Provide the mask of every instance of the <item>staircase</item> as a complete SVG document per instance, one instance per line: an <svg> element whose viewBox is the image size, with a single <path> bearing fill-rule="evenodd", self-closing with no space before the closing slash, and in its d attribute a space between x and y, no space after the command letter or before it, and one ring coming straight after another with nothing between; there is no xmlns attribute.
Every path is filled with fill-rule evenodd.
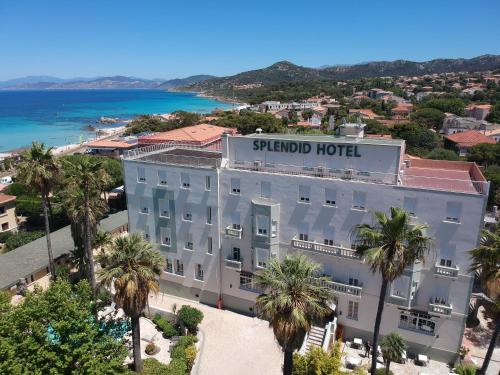
<svg viewBox="0 0 500 375"><path fill-rule="evenodd" d="M323 327L313 326L312 326L308 336L307 338L305 351L306 353L310 351L310 350L313 346L322 347L325 334L325 330Z"/></svg>

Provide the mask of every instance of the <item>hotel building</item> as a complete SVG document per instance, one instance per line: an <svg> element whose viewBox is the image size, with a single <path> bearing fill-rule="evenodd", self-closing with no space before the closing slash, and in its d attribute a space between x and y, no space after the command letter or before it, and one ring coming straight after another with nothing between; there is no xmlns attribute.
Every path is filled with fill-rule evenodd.
<svg viewBox="0 0 500 375"><path fill-rule="evenodd" d="M478 244L489 186L474 163L410 159L405 157L405 142L401 140L363 138L362 124L344 124L339 136L319 135L255 134L247 136L223 135L220 151L202 149L176 142L129 151L123 159L125 173L130 231L144 232L146 238L157 244L168 263L159 281L163 291L215 305L220 298L224 307L253 315L254 301L259 292L254 286L253 275L265 267L272 257L283 258L287 253L302 252L322 265L324 274L329 276L328 288L334 293L338 325L343 327L343 337L371 340L382 278L371 272L368 265L356 256L352 239L353 229L360 223L374 223L373 212L377 210L388 213L391 206L402 207L410 213L413 221L429 225L427 234L433 238L433 249L425 261L407 268L402 276L391 285L387 294L380 332L384 335L396 331L406 339L410 352L426 354L437 360L452 361L461 343L473 279L468 271L469 259L467 251Z"/></svg>

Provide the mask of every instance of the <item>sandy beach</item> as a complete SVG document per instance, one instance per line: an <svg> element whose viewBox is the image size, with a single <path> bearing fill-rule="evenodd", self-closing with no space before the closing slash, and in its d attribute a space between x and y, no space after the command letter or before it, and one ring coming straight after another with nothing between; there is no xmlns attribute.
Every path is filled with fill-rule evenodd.
<svg viewBox="0 0 500 375"><path fill-rule="evenodd" d="M60 156L85 151L88 143L98 140L106 140L111 139L115 137L120 136L124 133L126 128L125 126L120 126L122 127L118 127L107 129L100 129L101 132L106 134L99 137L88 139L80 144L70 144L62 146L56 147L53 150L54 155Z"/></svg>

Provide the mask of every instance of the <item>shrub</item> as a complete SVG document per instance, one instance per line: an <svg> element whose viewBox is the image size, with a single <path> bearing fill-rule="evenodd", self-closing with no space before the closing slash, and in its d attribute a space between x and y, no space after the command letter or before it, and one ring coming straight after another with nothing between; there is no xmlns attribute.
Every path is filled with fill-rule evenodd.
<svg viewBox="0 0 500 375"><path fill-rule="evenodd" d="M153 343L148 343L146 346L145 350L146 354L151 355L155 354L157 352L157 348L155 344Z"/></svg>
<svg viewBox="0 0 500 375"><path fill-rule="evenodd" d="M455 368L455 372L460 375L475 375L477 371L477 369L474 365L470 364L466 364L468 365L460 365Z"/></svg>
<svg viewBox="0 0 500 375"><path fill-rule="evenodd" d="M161 315L157 313L154 317L153 320L159 330L162 331L162 334L164 338L171 338L171 337L179 335L179 331L178 330L169 320L165 318Z"/></svg>
<svg viewBox="0 0 500 375"><path fill-rule="evenodd" d="M195 345L190 345L185 349L186 363L189 372L191 370L194 364L196 357L197 353L197 349Z"/></svg>
<svg viewBox="0 0 500 375"><path fill-rule="evenodd" d="M178 316L179 323L183 325L187 328L190 333L196 333L198 325L202 321L203 317L203 313L198 309L187 305L183 305L179 311L177 316Z"/></svg>
<svg viewBox="0 0 500 375"><path fill-rule="evenodd" d="M11 232L3 232L1 233L0 234L0 243L6 243L6 242L9 238L13 236L13 233Z"/></svg>
<svg viewBox="0 0 500 375"><path fill-rule="evenodd" d="M45 232L41 231L35 231L31 232L19 232L13 235L7 239L6 244L5 242L7 251L10 251L33 241L45 235Z"/></svg>
<svg viewBox="0 0 500 375"><path fill-rule="evenodd" d="M161 363L157 360L153 358L143 359L143 369L142 374L147 375L162 375L169 374L168 370L169 366Z"/></svg>
<svg viewBox="0 0 500 375"><path fill-rule="evenodd" d="M386 370L385 368L380 368L376 370L376 375L394 375L392 371L391 370L387 371Z"/></svg>

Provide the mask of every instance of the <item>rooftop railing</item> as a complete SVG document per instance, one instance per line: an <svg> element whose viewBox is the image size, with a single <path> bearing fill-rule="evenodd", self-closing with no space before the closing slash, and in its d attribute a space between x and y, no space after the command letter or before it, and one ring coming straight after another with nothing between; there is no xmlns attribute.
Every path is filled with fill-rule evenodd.
<svg viewBox="0 0 500 375"><path fill-rule="evenodd" d="M330 245L318 243L314 241L306 241L295 238L292 241L292 247L324 254L342 257L345 258L359 260L360 258L355 249L348 248L338 245Z"/></svg>
<svg viewBox="0 0 500 375"><path fill-rule="evenodd" d="M325 280L321 280L320 285L332 290L332 291L353 296L357 297L361 297L362 291L362 286L355 286L340 282Z"/></svg>

